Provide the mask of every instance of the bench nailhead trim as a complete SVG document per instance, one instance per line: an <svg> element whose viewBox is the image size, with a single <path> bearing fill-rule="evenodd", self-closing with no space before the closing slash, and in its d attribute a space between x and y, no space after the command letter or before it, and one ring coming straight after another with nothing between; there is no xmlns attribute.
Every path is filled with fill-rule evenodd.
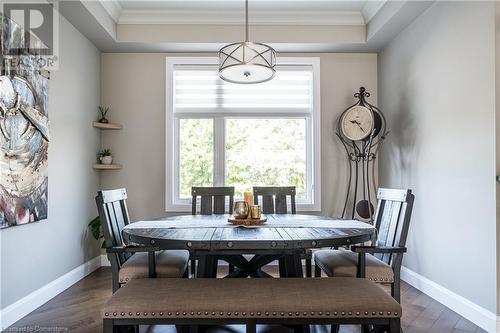
<svg viewBox="0 0 500 333"><path fill-rule="evenodd" d="M267 311L263 312L260 311L256 312L249 312L249 316L263 316L261 315L270 316L279 316L301 316L307 317L308 315L313 316L322 316L324 312L320 311L316 312L315 311L305 312L277 312L275 311L271 312ZM372 312L367 311L363 312L357 311L353 313L357 316L361 316L362 312L366 316L372 315L373 316L384 316L384 315L397 317L400 313L396 312L386 311L386 313L381 311L379 312L372 311ZM184 311L182 312L175 312L175 316L187 316L189 312L192 317L196 314L199 316L203 315L201 311L192 311L188 312ZM214 316L218 315L223 316L238 316L239 312L214 312L211 313ZM121 316L125 316L127 312L112 312L114 313L105 312L104 317L115 316L113 317ZM135 312L136 316L156 316L157 312ZM339 312L336 311L332 312L326 311L324 313L327 317L333 314L333 316L338 316ZM347 312L343 311L339 314L342 316L352 316L353 312L349 311ZM241 312L241 316L246 316L248 312ZM174 313L171 312L165 312L169 317ZM132 317L134 313L132 312L128 312L128 316ZM205 311L204 313L207 317L210 313L209 311ZM164 312L158 312L158 316L163 316Z"/></svg>

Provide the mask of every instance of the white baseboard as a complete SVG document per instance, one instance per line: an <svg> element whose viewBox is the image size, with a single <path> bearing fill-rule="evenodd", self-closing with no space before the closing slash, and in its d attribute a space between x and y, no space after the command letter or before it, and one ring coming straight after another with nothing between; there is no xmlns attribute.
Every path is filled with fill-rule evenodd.
<svg viewBox="0 0 500 333"><path fill-rule="evenodd" d="M101 256L97 256L60 277L12 304L0 310L0 332L13 324L57 295L97 269L101 266Z"/></svg>
<svg viewBox="0 0 500 333"><path fill-rule="evenodd" d="M421 275L405 267L402 267L401 274L401 279L444 305L488 332L500 332L500 316L498 316L494 313L463 297Z"/></svg>
<svg viewBox="0 0 500 333"><path fill-rule="evenodd" d="M100 258L101 262L101 267L107 267L111 266L111 264L109 260L108 259L106 254L101 254Z"/></svg>

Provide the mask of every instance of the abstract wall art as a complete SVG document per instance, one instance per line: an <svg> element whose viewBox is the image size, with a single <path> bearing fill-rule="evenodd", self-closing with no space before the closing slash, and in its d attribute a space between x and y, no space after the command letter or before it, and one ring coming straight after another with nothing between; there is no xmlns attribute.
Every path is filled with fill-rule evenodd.
<svg viewBox="0 0 500 333"><path fill-rule="evenodd" d="M0 229L12 226L25 224L42 220L47 218L48 204L48 149L49 141L48 98L48 77L39 68L35 56L22 52L8 59L3 55L7 54L4 49L22 41L16 40L11 36L21 36L15 30L21 28L3 15L0 47L2 51L2 57L0 81ZM10 64L15 63L15 66L7 65L7 59Z"/></svg>

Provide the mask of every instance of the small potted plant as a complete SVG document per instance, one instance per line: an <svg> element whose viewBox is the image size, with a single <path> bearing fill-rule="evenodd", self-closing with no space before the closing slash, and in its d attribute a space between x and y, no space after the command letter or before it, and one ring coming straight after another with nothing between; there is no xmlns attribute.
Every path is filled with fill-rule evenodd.
<svg viewBox="0 0 500 333"><path fill-rule="evenodd" d="M98 122L102 123L106 123L110 122L106 119L106 116L109 110L109 107L107 107L99 106L99 112L101 117Z"/></svg>
<svg viewBox="0 0 500 333"><path fill-rule="evenodd" d="M107 165L111 165L113 161L113 158L110 149L102 149L99 153L99 159L101 163Z"/></svg>

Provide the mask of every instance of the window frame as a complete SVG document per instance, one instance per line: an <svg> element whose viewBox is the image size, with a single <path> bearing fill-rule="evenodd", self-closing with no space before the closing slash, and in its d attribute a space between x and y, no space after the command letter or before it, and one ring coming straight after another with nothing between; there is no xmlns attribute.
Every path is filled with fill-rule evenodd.
<svg viewBox="0 0 500 333"><path fill-rule="evenodd" d="M224 186L225 176L225 137L226 133L225 122L226 118L306 118L306 163L307 167L306 174L311 176L311 181L306 181L306 186L310 188L312 202L297 202L297 211L321 211L321 179L320 92L320 57L277 57L277 66L296 65L307 65L312 67L313 81L312 112L307 115L290 112L281 109L274 112L245 112L244 110L236 116L221 115L216 113L203 113L174 115L174 107L173 74L175 65L218 65L218 57L166 57L166 100L165 137L166 141L165 194L165 212L191 212L191 199L179 199L179 172L179 118L206 118L213 119L214 129L214 186Z"/></svg>

